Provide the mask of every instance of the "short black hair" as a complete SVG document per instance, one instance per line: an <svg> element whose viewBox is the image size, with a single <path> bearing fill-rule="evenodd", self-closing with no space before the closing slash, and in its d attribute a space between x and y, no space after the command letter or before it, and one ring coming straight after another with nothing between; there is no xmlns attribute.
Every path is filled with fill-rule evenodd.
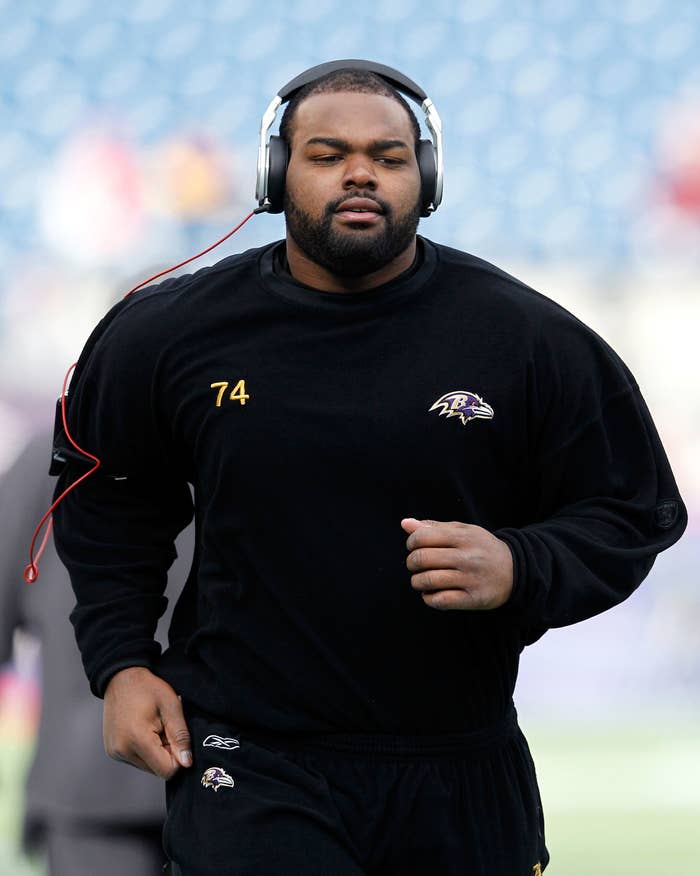
<svg viewBox="0 0 700 876"><path fill-rule="evenodd" d="M287 104L280 122L279 135L291 147L292 128L297 109L305 99L315 94L348 92L385 95L397 101L407 112L414 134L416 151L421 137L420 126L411 107L401 94L379 75L369 71L347 68L328 73L302 87Z"/></svg>

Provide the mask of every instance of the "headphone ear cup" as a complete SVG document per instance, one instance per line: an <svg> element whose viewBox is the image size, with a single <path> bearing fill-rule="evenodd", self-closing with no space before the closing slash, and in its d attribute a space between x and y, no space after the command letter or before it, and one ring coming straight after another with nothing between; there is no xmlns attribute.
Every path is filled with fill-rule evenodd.
<svg viewBox="0 0 700 876"><path fill-rule="evenodd" d="M435 154L435 148L432 141L421 139L418 144L417 157L421 181L421 204L422 208L421 217L427 217L432 214L428 209L429 205L434 202L437 186L437 164Z"/></svg>
<svg viewBox="0 0 700 876"><path fill-rule="evenodd" d="M267 183L267 196L270 203L268 213L279 213L283 212L286 173L289 153L288 146L285 140L278 136L272 135L269 140L269 163Z"/></svg>

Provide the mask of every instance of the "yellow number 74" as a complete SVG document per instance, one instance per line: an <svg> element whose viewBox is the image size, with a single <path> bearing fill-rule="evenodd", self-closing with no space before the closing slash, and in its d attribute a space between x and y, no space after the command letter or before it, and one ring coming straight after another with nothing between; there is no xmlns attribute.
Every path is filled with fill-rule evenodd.
<svg viewBox="0 0 700 876"><path fill-rule="evenodd" d="M245 379L239 379L229 395L230 401L238 401L243 406L250 397L246 392L245 383ZM210 388L218 390L216 401L216 407L220 407L223 397L229 386L229 381L215 382L210 385Z"/></svg>

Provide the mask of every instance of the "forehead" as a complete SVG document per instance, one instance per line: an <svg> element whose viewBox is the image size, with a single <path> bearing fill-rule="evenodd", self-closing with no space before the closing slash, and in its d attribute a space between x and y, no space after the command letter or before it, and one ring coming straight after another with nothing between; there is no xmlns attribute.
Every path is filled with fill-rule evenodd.
<svg viewBox="0 0 700 876"><path fill-rule="evenodd" d="M348 140L401 139L412 145L414 138L413 127L406 111L397 100L385 95L349 92L339 92L311 95L302 102L297 109L293 127L293 141L302 144L312 137L333 137Z"/></svg>

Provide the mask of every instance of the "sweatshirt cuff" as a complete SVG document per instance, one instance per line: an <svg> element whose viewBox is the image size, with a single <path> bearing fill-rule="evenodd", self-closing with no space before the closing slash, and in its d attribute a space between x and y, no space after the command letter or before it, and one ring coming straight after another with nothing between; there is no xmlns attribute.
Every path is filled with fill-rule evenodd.
<svg viewBox="0 0 700 876"><path fill-rule="evenodd" d="M152 661L147 658L135 658L130 658L115 662L95 676L93 678L90 683L90 688L93 694L102 700L107 687L112 677L121 670L133 667L143 667L152 670L153 665Z"/></svg>
<svg viewBox="0 0 700 876"><path fill-rule="evenodd" d="M526 574L524 558L522 554L522 549L517 538L513 536L511 530L500 530L492 533L507 545L511 553L513 568L513 585L511 593L508 599L501 607L503 612L510 615L521 614L527 610L526 579Z"/></svg>

